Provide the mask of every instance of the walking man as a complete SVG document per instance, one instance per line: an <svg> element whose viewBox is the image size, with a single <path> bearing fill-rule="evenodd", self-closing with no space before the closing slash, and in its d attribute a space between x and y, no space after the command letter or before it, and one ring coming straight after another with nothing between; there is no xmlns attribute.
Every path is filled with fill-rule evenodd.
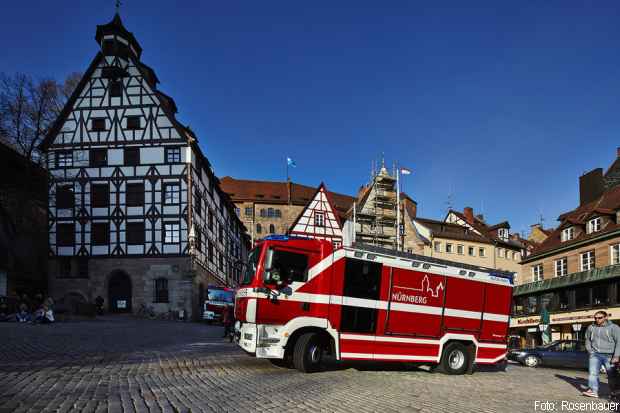
<svg viewBox="0 0 620 413"><path fill-rule="evenodd" d="M588 378L589 389L583 392L583 395L590 397L598 397L600 367L604 366L608 374L608 378L611 379L611 375L612 366L618 363L620 359L620 327L608 320L606 311L597 311L594 316L594 323L587 328L585 338L585 342L586 348L589 354L589 380ZM610 390L613 384L610 383Z"/></svg>

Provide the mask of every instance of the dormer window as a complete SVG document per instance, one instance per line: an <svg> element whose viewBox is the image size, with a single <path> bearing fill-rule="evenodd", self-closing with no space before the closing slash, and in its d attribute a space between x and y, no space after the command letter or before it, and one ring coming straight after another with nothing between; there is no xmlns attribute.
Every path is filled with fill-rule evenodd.
<svg viewBox="0 0 620 413"><path fill-rule="evenodd" d="M574 227L570 227L563 229L561 233L561 241L563 242L571 240L574 238Z"/></svg>
<svg viewBox="0 0 620 413"><path fill-rule="evenodd" d="M122 93L122 89L121 82L118 80L111 80L109 84L110 97L121 97Z"/></svg>
<svg viewBox="0 0 620 413"><path fill-rule="evenodd" d="M498 231L498 237L503 240L508 240L509 234L508 229L504 228L500 228Z"/></svg>
<svg viewBox="0 0 620 413"><path fill-rule="evenodd" d="M592 233L597 232L601 230L601 219L599 216L588 221L587 228L589 234Z"/></svg>

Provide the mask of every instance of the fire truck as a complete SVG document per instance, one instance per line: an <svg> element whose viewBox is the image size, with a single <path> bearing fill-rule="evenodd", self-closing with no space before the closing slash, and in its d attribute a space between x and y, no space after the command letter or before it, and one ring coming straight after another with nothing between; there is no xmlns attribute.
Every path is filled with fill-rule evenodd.
<svg viewBox="0 0 620 413"><path fill-rule="evenodd" d="M207 289L207 298L203 304L203 319L210 323L214 321L222 321L224 311L230 306L234 305L234 290L230 288L211 285Z"/></svg>
<svg viewBox="0 0 620 413"><path fill-rule="evenodd" d="M319 371L328 356L340 360L364 360L410 362L433 365L434 369L449 374L473 373L475 364L492 364L505 361L514 274L460 263L363 245L334 249L330 241L282 236L270 236L258 242L249 255L247 268L235 300L235 328L239 345L246 352L259 358L266 358L278 366L294 367L303 372Z"/></svg>

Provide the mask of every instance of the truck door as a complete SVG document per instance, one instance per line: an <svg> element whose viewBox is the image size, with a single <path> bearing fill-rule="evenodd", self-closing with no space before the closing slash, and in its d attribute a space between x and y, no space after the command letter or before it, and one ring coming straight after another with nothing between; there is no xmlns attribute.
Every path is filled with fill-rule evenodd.
<svg viewBox="0 0 620 413"><path fill-rule="evenodd" d="M336 304L335 308L340 308L339 320L340 342L340 354L342 358L367 359L373 359L375 350L374 345L378 318L382 264L349 258L345 258L342 290L342 296L331 303Z"/></svg>
<svg viewBox="0 0 620 413"><path fill-rule="evenodd" d="M484 284L480 282L471 280L454 277L446 277L446 296L443 321L445 330L455 332L469 332L476 333L480 331L484 301Z"/></svg>
<svg viewBox="0 0 620 413"><path fill-rule="evenodd" d="M441 327L441 315L444 296L445 276L397 268L392 268L391 281L386 329L386 333L406 335L427 336L439 336Z"/></svg>
<svg viewBox="0 0 620 413"><path fill-rule="evenodd" d="M318 316L317 311L322 314L327 312L327 306L319 306L311 302L301 302L289 299L293 291L299 289L307 282L309 269L319 261L319 254L296 248L277 245L270 248L272 252L272 271L277 271L279 277L286 283L287 287L273 291L269 296L269 299L261 299L257 301L256 318L256 323L281 325L296 317L304 315L311 315Z"/></svg>
<svg viewBox="0 0 620 413"><path fill-rule="evenodd" d="M512 289L507 286L491 284L486 284L485 289L485 294L484 311L482 325L482 329L480 333L480 339L500 342L505 343L508 332L509 322L508 314L510 313L510 308L512 296Z"/></svg>

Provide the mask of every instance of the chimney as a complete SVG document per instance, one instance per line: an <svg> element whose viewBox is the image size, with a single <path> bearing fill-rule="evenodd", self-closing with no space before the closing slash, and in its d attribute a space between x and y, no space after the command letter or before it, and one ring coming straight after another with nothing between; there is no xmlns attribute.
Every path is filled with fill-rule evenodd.
<svg viewBox="0 0 620 413"><path fill-rule="evenodd" d="M601 196L605 189L605 182L603 176L603 172L602 168L597 168L579 177L579 183L580 205L581 206L595 200Z"/></svg>
<svg viewBox="0 0 620 413"><path fill-rule="evenodd" d="M473 224L474 220L474 217L473 208L469 207L465 207L463 211L464 216L465 216L468 223Z"/></svg>

